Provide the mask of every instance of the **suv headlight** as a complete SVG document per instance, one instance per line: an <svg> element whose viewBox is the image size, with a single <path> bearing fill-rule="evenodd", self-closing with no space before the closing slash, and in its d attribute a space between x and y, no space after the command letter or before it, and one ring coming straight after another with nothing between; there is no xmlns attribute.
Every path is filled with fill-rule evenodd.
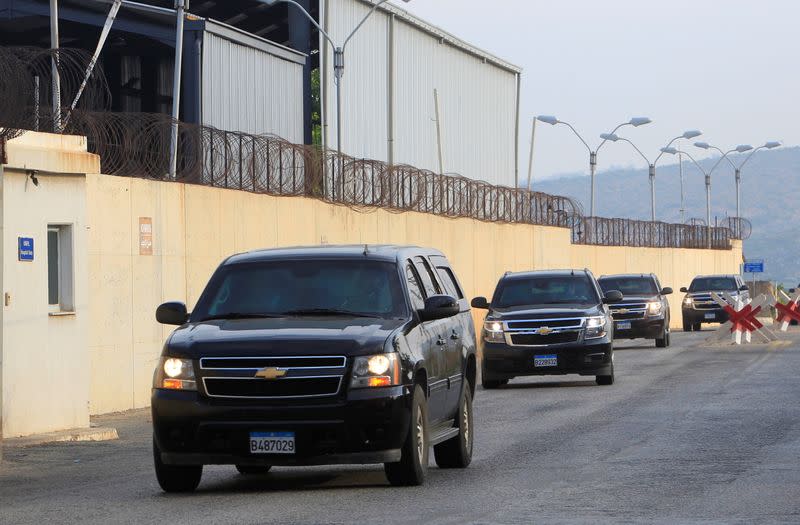
<svg viewBox="0 0 800 525"><path fill-rule="evenodd" d="M350 385L351 388L369 388L395 386L400 385L401 377L399 356L395 353L386 353L370 356L357 357L354 362L352 377Z"/></svg>
<svg viewBox="0 0 800 525"><path fill-rule="evenodd" d="M484 322L483 338L486 342L495 343L505 343L505 340L503 328L503 324L501 321L493 320L494 321L488 320Z"/></svg>
<svg viewBox="0 0 800 525"><path fill-rule="evenodd" d="M663 303L656 301L658 302L649 302L647 305L647 312L649 316L656 316L661 314L663 307Z"/></svg>
<svg viewBox="0 0 800 525"><path fill-rule="evenodd" d="M183 359L168 357L162 357L159 362L154 378L153 388L159 389L197 391L197 386L192 361L187 359Z"/></svg>
<svg viewBox="0 0 800 525"><path fill-rule="evenodd" d="M600 338L606 335L607 318L604 316L599 316L597 317L591 317L587 319L585 338L587 339Z"/></svg>
<svg viewBox="0 0 800 525"><path fill-rule="evenodd" d="M689 307L693 305L693 298L688 296L684 298L683 303L685 306L689 306Z"/></svg>

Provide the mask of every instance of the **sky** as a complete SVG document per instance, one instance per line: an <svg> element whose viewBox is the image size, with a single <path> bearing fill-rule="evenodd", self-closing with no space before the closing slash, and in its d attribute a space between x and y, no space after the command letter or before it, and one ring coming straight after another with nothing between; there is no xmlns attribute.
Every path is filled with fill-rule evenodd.
<svg viewBox="0 0 800 525"><path fill-rule="evenodd" d="M634 142L651 160L671 138L693 128L704 132L702 139L727 150L741 143L756 145L779 139L787 145L800 145L800 0L413 0L409 4L394 1L403 8L461 38L523 68L521 115L521 180L527 178L531 123L534 115L552 115L575 126L593 148L600 142L599 135L636 116L650 117L654 123L639 128L625 127L618 133ZM567 127L537 124L533 180L571 173L588 172L588 151ZM599 171L615 167L645 166L643 159L626 143L606 144L599 153ZM686 143L685 147L699 159L709 154Z"/></svg>

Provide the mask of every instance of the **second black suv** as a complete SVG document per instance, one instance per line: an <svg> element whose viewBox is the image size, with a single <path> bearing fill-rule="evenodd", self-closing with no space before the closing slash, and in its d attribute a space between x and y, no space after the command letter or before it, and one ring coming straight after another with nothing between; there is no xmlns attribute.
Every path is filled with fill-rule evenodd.
<svg viewBox="0 0 800 525"><path fill-rule="evenodd" d="M604 292L615 290L621 291L625 297L624 301L613 305L611 311L615 324L615 339L635 339L639 338L654 339L657 347L668 347L670 343L670 308L667 296L673 293L672 289L668 287L663 288L655 274L636 274L634 275L620 275L602 276L598 281Z"/></svg>
<svg viewBox="0 0 800 525"><path fill-rule="evenodd" d="M488 389L498 388L517 376L564 374L594 375L599 385L609 385L614 383L613 350L613 324L608 305L623 300L623 294L618 291L602 292L592 273L587 270L560 270L508 273L499 280L490 304L483 296L472 299L473 308L488 309L479 343L482 350L482 386Z"/></svg>
<svg viewBox="0 0 800 525"><path fill-rule="evenodd" d="M695 277L688 289L684 287L680 291L686 294L682 303L683 331L700 331L702 323L725 323L728 319L728 315L722 307L711 297L711 292L721 293L726 292L734 298L738 297L745 302L749 297L749 290L740 275L713 275Z"/></svg>
<svg viewBox="0 0 800 525"><path fill-rule="evenodd" d="M183 303L167 303L158 308L157 319L164 324L181 325L168 338L155 374L152 395L153 447L156 476L164 491L191 491L197 487L205 464L233 464L243 474L265 473L274 465L366 464L383 462L388 480L397 486L423 483L431 445L439 467L466 467L472 459L473 435L472 403L476 374L475 333L468 303L446 258L437 250L391 246L333 246L268 250L232 256L217 269L190 315Z"/></svg>

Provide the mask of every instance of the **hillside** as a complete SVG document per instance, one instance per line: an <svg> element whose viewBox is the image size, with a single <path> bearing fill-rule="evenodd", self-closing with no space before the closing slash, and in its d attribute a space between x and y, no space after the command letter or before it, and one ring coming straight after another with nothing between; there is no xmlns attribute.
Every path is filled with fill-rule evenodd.
<svg viewBox="0 0 800 525"><path fill-rule="evenodd" d="M800 283L800 147L757 152L744 169L742 179L742 215L753 222L753 236L745 242L745 253L747 258L764 258L766 262L766 278L794 286ZM598 174L596 205L599 216L645 219L650 217L649 179L646 169L611 169ZM663 159L658 169L656 183L657 219L669 222L680 222L680 183L678 164L665 164ZM714 173L712 179L712 217L724 218L735 215L735 184L732 167L725 161ZM686 218L706 218L704 178L698 169L686 158L684 164L684 185ZM534 190L570 196L580 201L588 214L589 182L588 175L568 175L534 183ZM700 162L706 170L710 169L716 162L716 158ZM731 157L735 164L742 162L739 157Z"/></svg>

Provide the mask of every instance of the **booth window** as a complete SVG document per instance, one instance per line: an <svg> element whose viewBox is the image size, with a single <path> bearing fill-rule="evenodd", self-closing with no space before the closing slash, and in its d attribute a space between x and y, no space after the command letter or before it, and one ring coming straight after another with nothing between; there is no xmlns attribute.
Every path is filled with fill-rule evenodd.
<svg viewBox="0 0 800 525"><path fill-rule="evenodd" d="M51 313L69 313L74 311L73 274L72 225L49 225L47 233L48 294L48 302Z"/></svg>

